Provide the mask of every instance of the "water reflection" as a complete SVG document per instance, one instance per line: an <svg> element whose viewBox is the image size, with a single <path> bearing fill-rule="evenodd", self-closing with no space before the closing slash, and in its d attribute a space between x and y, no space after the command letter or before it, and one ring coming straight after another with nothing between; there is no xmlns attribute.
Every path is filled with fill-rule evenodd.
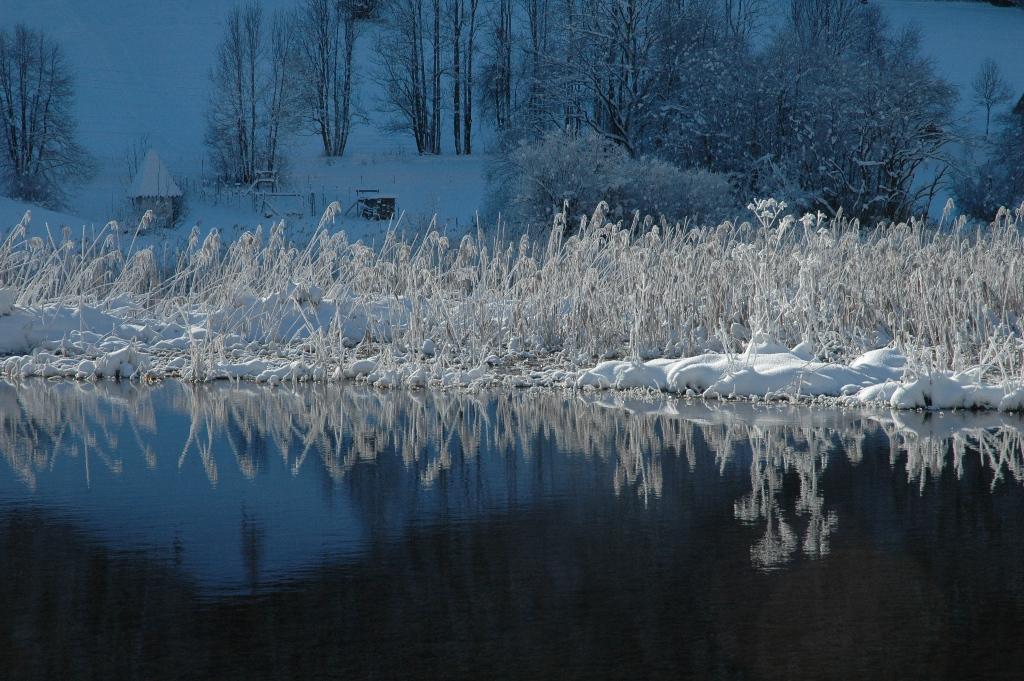
<svg viewBox="0 0 1024 681"><path fill-rule="evenodd" d="M339 486L359 464L378 464L385 453L398 457L404 470L424 490L446 482L454 466L464 466L483 455L503 463L493 468L507 506L516 504L522 491L517 462L531 466L544 495L560 483L540 459L546 450L601 463L611 472L606 481L617 496L632 495L646 506L664 494L663 462L673 458L694 470L700 453L708 450L721 474L749 456L749 491L733 501L733 515L739 523L760 528L761 536L750 546L750 562L759 569L774 570L791 563L798 552L811 560L827 555L841 519L822 491L822 478L834 457L843 457L854 467L864 459L866 448L888 444L890 466L904 468L907 482L922 490L949 470L962 479L965 459L974 456L991 475L990 487L1024 481L1024 422L1004 415L829 411L798 406L755 406L574 397L538 391L493 395L422 392L382 392L359 387L321 386L271 390L242 384L185 385L171 382L155 388L113 383L32 382L24 385L0 384L0 455L28 491L65 460L72 462L87 487L98 469L115 477L123 474L128 456L152 470L169 457L178 471L197 461L211 488L216 488L226 465L251 482L275 460L293 476L316 474ZM242 533L253 562L260 553L260 519L243 514ZM464 508L479 508L495 500L466 486L461 497ZM786 480L795 480L795 499L784 502Z"/></svg>
<svg viewBox="0 0 1024 681"><path fill-rule="evenodd" d="M557 393L486 394L381 392L351 387L156 386L32 382L0 389L0 659L9 678L724 678L1013 678L1024 644L1024 493L1021 489L1024 422L989 414L909 414L831 411L804 408L573 398Z"/></svg>

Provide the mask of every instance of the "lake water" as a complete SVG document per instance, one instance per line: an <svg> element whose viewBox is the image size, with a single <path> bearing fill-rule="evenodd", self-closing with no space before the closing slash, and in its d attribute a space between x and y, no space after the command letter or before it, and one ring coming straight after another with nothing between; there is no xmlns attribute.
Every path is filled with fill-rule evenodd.
<svg viewBox="0 0 1024 681"><path fill-rule="evenodd" d="M1022 678L1024 659L1024 420L989 414L911 414L676 402L650 403L527 392L499 395L382 392L354 387L267 388L228 386L39 383L0 384L0 677L6 679L545 679Z"/></svg>

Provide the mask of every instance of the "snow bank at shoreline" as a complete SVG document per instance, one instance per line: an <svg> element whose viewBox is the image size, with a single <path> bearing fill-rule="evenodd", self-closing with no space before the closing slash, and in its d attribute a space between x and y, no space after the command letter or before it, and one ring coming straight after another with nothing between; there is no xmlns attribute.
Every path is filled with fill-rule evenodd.
<svg viewBox="0 0 1024 681"><path fill-rule="evenodd" d="M821 361L807 342L789 349L764 334L755 334L742 353L708 352L678 359L610 360L592 366L584 357L568 360L559 353L536 354L512 348L501 355L490 355L476 367L438 359L434 341L426 341L420 348L406 348L390 342L393 321L408 305L360 305L353 301L324 299L317 291L295 288L272 296L235 301L235 305L209 314L183 313L181 322L150 318L136 300L109 301L104 311L95 307L48 306L24 308L13 305L7 290L0 290L0 354L0 374L10 378L43 378L155 380L172 377L195 381L236 380L275 385L286 382L358 381L380 388L422 388L557 387L576 390L644 390L705 399L769 401L808 401L825 398L846 406L885 404L897 409L967 409L1024 411L1024 386L1015 380L997 384L983 379L980 371L960 372L926 371L912 367L906 356L892 346L869 351L844 364ZM317 354L316 338L330 329L337 331L350 347L360 339L369 341L338 356ZM254 324L260 318L272 319L272 323Z"/></svg>
<svg viewBox="0 0 1024 681"><path fill-rule="evenodd" d="M865 353L846 365L817 361L807 356L801 348L770 347L767 352L749 349L741 355L711 353L675 360L660 359L643 363L628 361L607 361L581 373L576 383L578 387L619 390L647 388L673 394L706 399L741 399L772 401L811 400L817 398L835 398L838 403L847 406L885 404L897 409L967 409L1017 411L1024 409L1024 391L1018 383L993 384L980 381L976 372L920 372L911 370L906 357L894 348L882 348Z"/></svg>

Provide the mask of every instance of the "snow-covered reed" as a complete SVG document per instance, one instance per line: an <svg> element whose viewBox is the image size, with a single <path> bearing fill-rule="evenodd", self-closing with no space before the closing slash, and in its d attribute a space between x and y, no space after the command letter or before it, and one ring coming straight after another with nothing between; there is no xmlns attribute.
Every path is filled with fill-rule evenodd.
<svg viewBox="0 0 1024 681"><path fill-rule="evenodd" d="M503 240L500 227L453 240L433 229L417 240L388 232L376 248L353 242L332 227L338 208L332 204L313 237L295 243L283 223L253 230L226 244L215 230L203 239L195 229L182 250L169 254L127 246L109 228L92 237L65 233L26 239L26 224L17 225L0 245L0 285L16 291L16 305L56 317L60 306L92 310L131 326L128 333L146 348L185 358L170 367L196 380L233 374L222 367L269 354L292 357L323 370L308 377L329 377L352 358L352 346L378 357L378 365L424 360L466 370L501 362L511 353L534 368L585 366L605 358L643 359L688 356L711 350L731 357L757 334L791 347L800 344L816 360L844 363L868 350L894 344L921 370L973 371L981 378L1016 381L1021 379L1024 299L1024 208L1001 212L990 225L969 225L963 219L934 226L921 221L865 226L844 217L786 215L784 205L768 199L750 205L752 219L706 226L670 225L637 215L629 222L608 222L605 204L577 224L560 215L543 239ZM52 336L35 343L29 342L0 347L8 353L54 348ZM63 350L88 354L88 347L64 343ZM51 332L72 331L73 320Z"/></svg>

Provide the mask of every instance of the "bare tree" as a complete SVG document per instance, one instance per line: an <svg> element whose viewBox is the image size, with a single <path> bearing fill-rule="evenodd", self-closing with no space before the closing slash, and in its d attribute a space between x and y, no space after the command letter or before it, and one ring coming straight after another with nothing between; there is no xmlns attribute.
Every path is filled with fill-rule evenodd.
<svg viewBox="0 0 1024 681"><path fill-rule="evenodd" d="M597 0L575 17L568 17L568 23L575 34L573 41L582 46L576 52L566 51L554 63L543 55L554 53L548 45L546 20L540 18L537 38L531 50L538 60L533 78L535 83L545 83L548 71L562 74L561 78L549 83L546 91L533 96L539 100L531 106L535 118L538 112L564 126L571 116L578 116L584 125L625 148L631 156L639 153L644 126L649 122L649 112L654 101L659 75L652 58L662 17L659 0ZM557 103L565 94L578 91L580 101L591 101L590 107L552 106L547 102ZM540 96L546 101L541 107Z"/></svg>
<svg viewBox="0 0 1024 681"><path fill-rule="evenodd" d="M475 52L476 17L478 8L478 0L449 0L448 9L450 20L452 58L451 67L452 93L452 112L454 147L456 154L472 154L472 139L473 71Z"/></svg>
<svg viewBox="0 0 1024 681"><path fill-rule="evenodd" d="M344 154L351 128L354 72L353 55L359 27L359 18L370 11L365 0L304 0L299 16L299 24L302 83L301 91L310 124L322 141L324 152L327 156L340 156Z"/></svg>
<svg viewBox="0 0 1024 681"><path fill-rule="evenodd" d="M496 128L500 131L506 131L511 124L512 116L513 67L512 52L512 0L498 0L490 4L489 11L484 15L487 19L487 29L482 47L484 61L481 76L482 102L487 113L492 116Z"/></svg>
<svg viewBox="0 0 1024 681"><path fill-rule="evenodd" d="M845 53L860 33L853 29L865 10L864 3L860 0L790 0L789 13L789 22L799 45L804 52L811 54L835 56Z"/></svg>
<svg viewBox="0 0 1024 681"><path fill-rule="evenodd" d="M19 25L11 31L0 31L0 126L2 130L0 141L0 172L8 193L17 198L52 205L59 205L64 198L63 183L68 180L84 178L92 169L91 159L75 140L76 127L71 112L73 81L61 48L42 32Z"/></svg>
<svg viewBox="0 0 1024 681"><path fill-rule="evenodd" d="M377 46L377 56L384 88L386 109L397 116L395 129L411 131L419 154L440 154L441 88L441 56L440 33L440 0L411 0L392 0L387 17L387 28ZM430 59L431 66L428 72L428 47L431 51Z"/></svg>
<svg viewBox="0 0 1024 681"><path fill-rule="evenodd" d="M766 9L764 0L723 0L722 11L727 35L744 43L759 29L765 15Z"/></svg>
<svg viewBox="0 0 1024 681"><path fill-rule="evenodd" d="M262 48L262 11L258 5L235 6L228 15L224 37L218 47L216 61L211 77L213 83L211 104L207 114L208 127L206 140L212 151L214 165L225 179L246 183L254 181L258 163L256 148L257 109L256 70Z"/></svg>
<svg viewBox="0 0 1024 681"><path fill-rule="evenodd" d="M972 82L972 89L974 100L978 105L984 107L986 114L985 138L989 136L991 116L993 108L1011 99L1011 92L1008 85L1003 77L998 63L993 58L986 58L981 65Z"/></svg>
<svg viewBox="0 0 1024 681"><path fill-rule="evenodd" d="M261 173L275 174L282 169L281 137L294 126L293 113L289 105L293 90L293 73L295 69L295 37L288 20L282 13L275 14L267 29L261 7L254 2L231 9L226 23L225 34L218 48L217 57L211 76L213 87L207 118L206 142L211 151L214 165L223 179L250 184Z"/></svg>

